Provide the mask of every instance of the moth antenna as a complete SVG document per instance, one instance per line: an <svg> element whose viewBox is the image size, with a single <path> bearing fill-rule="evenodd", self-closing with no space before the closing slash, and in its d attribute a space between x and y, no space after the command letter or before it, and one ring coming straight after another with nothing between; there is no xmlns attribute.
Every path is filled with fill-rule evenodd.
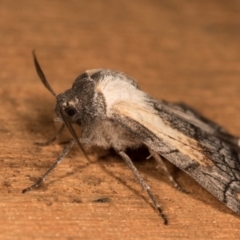
<svg viewBox="0 0 240 240"><path fill-rule="evenodd" d="M56 98L57 95L56 94L49 84L42 70L38 61L34 50L32 51L34 62L34 64L38 75L44 85Z"/></svg>
<svg viewBox="0 0 240 240"><path fill-rule="evenodd" d="M60 108L60 112L62 119L64 122L66 127L67 127L75 142L79 147L80 149L83 153L86 158L90 161L90 160L85 151L77 136L75 131L72 126L70 122L69 124L69 122L64 115L63 110L64 109Z"/></svg>

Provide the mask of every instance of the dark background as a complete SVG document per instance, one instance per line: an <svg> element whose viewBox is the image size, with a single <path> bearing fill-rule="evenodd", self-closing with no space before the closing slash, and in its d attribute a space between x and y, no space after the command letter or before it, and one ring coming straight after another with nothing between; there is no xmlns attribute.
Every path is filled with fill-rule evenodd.
<svg viewBox="0 0 240 240"><path fill-rule="evenodd" d="M112 68L126 73L136 79L143 90L160 99L185 102L225 127L233 134L240 135L240 106L239 99L240 83L240 1L203 0L199 1L176 0L90 1L44 1L6 1L0 0L0 9L0 137L0 239L163 239L238 239L240 234L239 226L240 218L182 172L169 164L170 169L177 180L191 194L185 195L175 190L160 169L155 169L156 164L152 160L144 161L139 153L139 160L136 165L155 193L169 219L169 226L164 226L160 218L152 207L148 196L143 192L126 165L114 153L97 161L97 155L90 156L94 163L90 164L75 147L65 160L51 175L40 189L22 196L21 190L31 184L48 169L64 145L59 142L44 148L34 145L34 141L44 141L53 136L58 126L53 123L55 99L42 85L35 72L31 54L32 49L36 49L39 60L54 90L59 93L69 88L76 77L87 69L98 68ZM93 202L102 196L111 200L105 203Z"/></svg>

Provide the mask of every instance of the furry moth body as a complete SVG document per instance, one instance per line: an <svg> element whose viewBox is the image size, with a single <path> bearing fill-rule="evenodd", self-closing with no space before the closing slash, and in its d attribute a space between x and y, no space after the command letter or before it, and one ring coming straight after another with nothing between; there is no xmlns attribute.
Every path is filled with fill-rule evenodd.
<svg viewBox="0 0 240 240"><path fill-rule="evenodd" d="M47 89L56 97L57 101L55 110L58 120L63 124L58 134L62 131L64 125L68 128L73 137L69 144L64 149L53 165L36 184L23 190L24 193L38 187L46 177L63 159L75 142L85 153L81 143L108 148L113 148L129 166L137 180L150 196L156 209L167 225L167 218L162 211L159 204L147 183L141 177L131 160L124 151L128 148L136 148L142 145L146 146L151 154L165 171L175 187L180 188L170 175L160 157L162 156L194 178L197 182L233 211L240 215L240 155L239 138L232 135L215 123L205 118L194 110L183 104L174 104L154 99L139 89L135 81L124 74L113 70L96 69L87 71L78 77L71 88L58 95L51 88L42 71L34 53L35 66L39 76ZM72 128L72 124L81 125L82 135L79 139Z"/></svg>

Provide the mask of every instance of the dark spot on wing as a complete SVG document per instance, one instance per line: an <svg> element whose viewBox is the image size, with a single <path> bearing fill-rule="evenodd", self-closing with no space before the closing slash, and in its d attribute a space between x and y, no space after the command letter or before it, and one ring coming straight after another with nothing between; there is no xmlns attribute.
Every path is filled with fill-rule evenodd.
<svg viewBox="0 0 240 240"><path fill-rule="evenodd" d="M84 74L79 75L76 80L80 80L86 78L88 78L88 74L86 73L82 73Z"/></svg>
<svg viewBox="0 0 240 240"><path fill-rule="evenodd" d="M99 71L91 75L91 78L95 81L99 81L102 76L101 71Z"/></svg>

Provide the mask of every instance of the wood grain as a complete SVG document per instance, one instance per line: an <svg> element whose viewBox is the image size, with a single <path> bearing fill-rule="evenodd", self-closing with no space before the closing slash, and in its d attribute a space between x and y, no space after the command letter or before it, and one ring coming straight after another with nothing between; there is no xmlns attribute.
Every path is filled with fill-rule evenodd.
<svg viewBox="0 0 240 240"><path fill-rule="evenodd" d="M54 90L59 93L69 88L76 77L86 69L99 68L112 68L124 72L138 80L142 89L156 98L184 102L199 110L206 116L221 124L236 135L240 135L239 111L240 73L240 1L206 1L148 0L96 1L59 0L49 1L14 1L0 0L0 14L1 18L0 25L0 97L0 184L0 239L157 239L239 239L240 231L239 226L240 218L217 200L186 175L169 164L169 168L177 180L190 194L186 195L175 190L161 171L155 169L156 164L151 160L143 160L146 156L144 152L135 152L136 165L155 193L169 219L169 226L165 226L153 208L149 199L136 182L129 169L117 156L112 153L98 159L97 154L91 154L92 163L88 162L75 147L62 164L54 171L41 188L23 195L21 191L39 178L49 167L64 146L61 142L69 138L67 134L59 142L47 147L37 147L34 142L47 140L53 136L58 126L53 124L55 100L42 85L35 72L31 54L32 49L36 49L39 60ZM106 198L103 202L96 200Z"/></svg>

